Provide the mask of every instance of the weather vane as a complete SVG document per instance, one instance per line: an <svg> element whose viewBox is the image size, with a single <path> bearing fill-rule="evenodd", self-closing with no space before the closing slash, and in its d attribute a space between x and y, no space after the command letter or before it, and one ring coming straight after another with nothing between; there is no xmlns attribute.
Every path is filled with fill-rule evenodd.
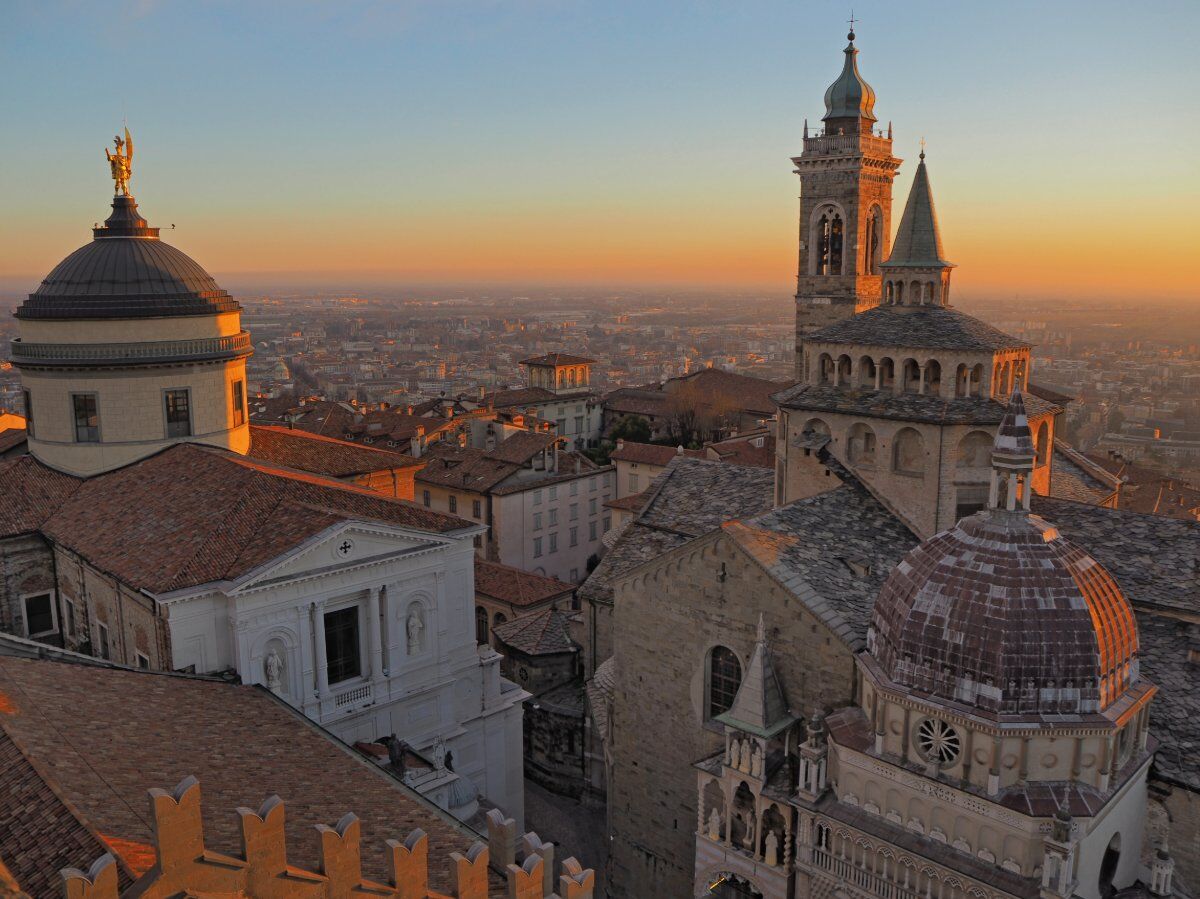
<svg viewBox="0 0 1200 899"><path fill-rule="evenodd" d="M926 141L923 135L920 139L920 159L924 160L925 156L925 151Z"/></svg>
<svg viewBox="0 0 1200 899"><path fill-rule="evenodd" d="M856 19L854 15L853 8L851 11L851 15L848 21L850 28L850 39L854 40L855 28Z"/></svg>
<svg viewBox="0 0 1200 899"><path fill-rule="evenodd" d="M105 155L110 165L111 175L115 183L114 196L130 196L128 184L132 174L133 142L127 125L124 129L124 140L119 135L114 138L116 153L111 152L105 147Z"/></svg>

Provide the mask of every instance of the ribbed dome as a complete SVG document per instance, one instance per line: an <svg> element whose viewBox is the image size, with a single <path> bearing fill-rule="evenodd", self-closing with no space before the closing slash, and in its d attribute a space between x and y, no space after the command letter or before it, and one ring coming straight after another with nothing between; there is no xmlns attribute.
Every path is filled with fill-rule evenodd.
<svg viewBox="0 0 1200 899"><path fill-rule="evenodd" d="M224 291L202 267L184 253L158 239L158 229L150 227L138 213L133 197L114 197L112 214L103 227L95 228L93 241L77 250L57 265L15 314L21 319L66 319L137 318L211 314L240 311L240 305Z"/></svg>
<svg viewBox="0 0 1200 899"><path fill-rule="evenodd" d="M844 50L845 57L843 69L839 76L825 93L826 114L822 117L825 122L836 119L864 119L870 122L876 121L873 111L876 96L874 90L862 77L857 68L856 56L858 52L853 43L854 35L852 31L848 36L850 42Z"/></svg>
<svg viewBox="0 0 1200 899"><path fill-rule="evenodd" d="M884 585L875 606L868 642L871 654L889 680L912 691L962 703L995 714L1077 713L1102 711L1138 679L1138 634L1132 610L1112 576L1093 558L1061 537L1055 528L1041 518L1020 511L988 510L963 519L958 525L923 542L898 565Z"/></svg>

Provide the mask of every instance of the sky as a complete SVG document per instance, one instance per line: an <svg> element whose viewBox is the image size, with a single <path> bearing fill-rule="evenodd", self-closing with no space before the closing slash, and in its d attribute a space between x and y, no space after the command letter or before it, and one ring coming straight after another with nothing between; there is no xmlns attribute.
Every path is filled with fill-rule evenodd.
<svg viewBox="0 0 1200 899"><path fill-rule="evenodd" d="M0 107L7 121L0 224L0 280L30 288L106 216L111 186L102 149L127 119L135 144L133 192L153 225L221 280L257 276L346 283L679 286L794 292L798 182L789 159L800 152L803 122L820 123L824 90L840 71L850 5L822 0L454 0L225 2L0 0ZM855 2L860 71L877 92L876 116L895 125L895 154L905 159L894 187L897 224L922 138L958 297L1194 300L1200 190L1200 63L1191 43L1200 23L1197 2L860 2Z"/></svg>

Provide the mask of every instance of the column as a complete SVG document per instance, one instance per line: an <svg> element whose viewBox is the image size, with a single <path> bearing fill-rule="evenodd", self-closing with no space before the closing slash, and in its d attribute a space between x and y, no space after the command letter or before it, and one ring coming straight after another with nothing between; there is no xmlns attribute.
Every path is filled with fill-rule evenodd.
<svg viewBox="0 0 1200 899"><path fill-rule="evenodd" d="M297 655L297 662L300 674L301 694L298 698L302 707L307 711L313 702L315 690L315 671L316 665L312 631L311 608L299 607L298 612L298 625L300 633L300 645ZM305 673L311 660L313 667L313 674L311 678L306 678Z"/></svg>
<svg viewBox="0 0 1200 899"><path fill-rule="evenodd" d="M878 361L874 361L874 390L879 391L881 384L881 366Z"/></svg>
<svg viewBox="0 0 1200 899"><path fill-rule="evenodd" d="M369 661L371 680L375 682L380 680L382 676L381 632L382 626L380 618L380 587L371 587L368 594L368 608L367 612L368 628Z"/></svg>
<svg viewBox="0 0 1200 899"><path fill-rule="evenodd" d="M927 363L921 363L919 366L919 386L918 393L922 395L925 394L926 380L925 382L926 369Z"/></svg>
<svg viewBox="0 0 1200 899"><path fill-rule="evenodd" d="M328 670L328 663L324 619L324 601L317 601L312 604L313 614L313 624L316 640L316 655L315 662L318 699L324 699L329 693Z"/></svg>

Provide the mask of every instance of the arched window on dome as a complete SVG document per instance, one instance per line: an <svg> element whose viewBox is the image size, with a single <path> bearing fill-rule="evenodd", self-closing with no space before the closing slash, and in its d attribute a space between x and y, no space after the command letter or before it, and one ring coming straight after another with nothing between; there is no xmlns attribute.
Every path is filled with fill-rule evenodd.
<svg viewBox="0 0 1200 899"><path fill-rule="evenodd" d="M728 710L732 705L741 684L742 668L739 659L731 649L718 644L709 651L706 669L706 701L707 717L710 719Z"/></svg>

